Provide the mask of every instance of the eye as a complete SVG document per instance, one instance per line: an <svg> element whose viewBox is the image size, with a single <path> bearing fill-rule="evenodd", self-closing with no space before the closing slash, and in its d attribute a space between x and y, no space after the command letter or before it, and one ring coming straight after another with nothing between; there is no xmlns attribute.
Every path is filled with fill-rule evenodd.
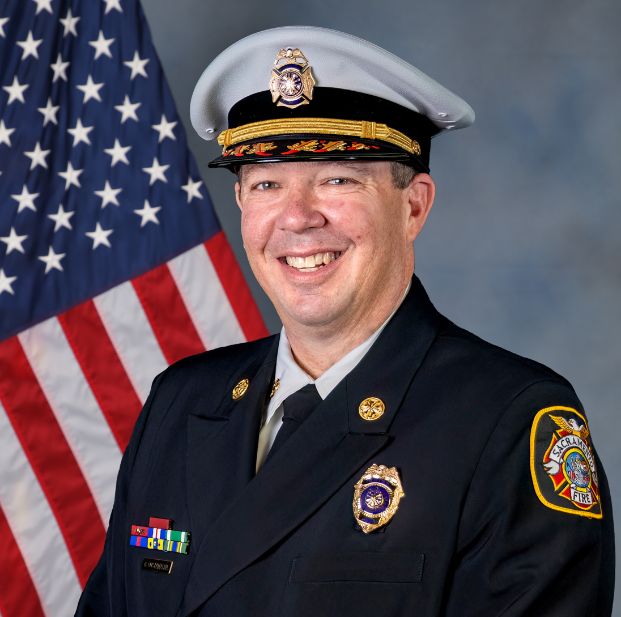
<svg viewBox="0 0 621 617"><path fill-rule="evenodd" d="M276 188L279 186L276 182L270 181L262 181L252 185L252 189L255 190L263 191L271 189Z"/></svg>
<svg viewBox="0 0 621 617"><path fill-rule="evenodd" d="M350 178L340 177L334 177L336 178L331 178L326 181L326 183L331 185L338 186L344 185L351 184L355 183L356 181Z"/></svg>

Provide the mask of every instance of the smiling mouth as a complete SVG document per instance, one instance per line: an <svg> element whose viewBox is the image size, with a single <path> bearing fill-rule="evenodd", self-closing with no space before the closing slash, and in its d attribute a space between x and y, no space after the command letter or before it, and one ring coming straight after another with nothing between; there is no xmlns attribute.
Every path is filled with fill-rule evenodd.
<svg viewBox="0 0 621 617"><path fill-rule="evenodd" d="M286 256L280 260L301 272L314 272L337 260L342 255L342 251L335 252L324 252L302 257L294 256Z"/></svg>

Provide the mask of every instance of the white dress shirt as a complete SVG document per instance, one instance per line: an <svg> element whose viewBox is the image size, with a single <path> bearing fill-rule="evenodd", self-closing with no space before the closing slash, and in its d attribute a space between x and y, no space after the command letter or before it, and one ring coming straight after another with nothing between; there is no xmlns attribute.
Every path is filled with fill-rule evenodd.
<svg viewBox="0 0 621 617"><path fill-rule="evenodd" d="M340 359L315 380L299 366L293 356L291 349L284 327L281 329L275 373L275 379L279 380L280 385L272 397L268 406L259 435L257 454L256 471L261 467L271 447L282 424L283 412L283 402L286 398L306 385L314 383L322 400L326 398L330 393L364 357L399 307L410 289L409 284L400 301L391 314L371 336Z"/></svg>

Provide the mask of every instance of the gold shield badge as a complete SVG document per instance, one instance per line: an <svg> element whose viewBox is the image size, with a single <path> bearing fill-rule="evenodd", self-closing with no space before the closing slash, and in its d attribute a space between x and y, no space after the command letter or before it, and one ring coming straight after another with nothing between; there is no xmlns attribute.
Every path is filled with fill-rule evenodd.
<svg viewBox="0 0 621 617"><path fill-rule="evenodd" d="M279 51L274 62L269 85L272 96L272 101L278 105L293 108L309 103L312 98L313 88L315 84L310 65L302 51L296 48L286 48Z"/></svg>
<svg viewBox="0 0 621 617"><path fill-rule="evenodd" d="M392 519L398 508L401 498L405 496L397 469L393 467L389 468L383 465L372 464L355 485L354 495L352 504L354 516L362 531L367 534L386 524Z"/></svg>

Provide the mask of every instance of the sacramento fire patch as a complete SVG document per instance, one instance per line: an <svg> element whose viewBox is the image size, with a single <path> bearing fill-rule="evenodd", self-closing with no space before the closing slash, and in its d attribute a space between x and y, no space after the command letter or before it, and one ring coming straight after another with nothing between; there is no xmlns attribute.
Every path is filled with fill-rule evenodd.
<svg viewBox="0 0 621 617"><path fill-rule="evenodd" d="M559 406L544 408L538 412L533 422L530 441L531 445L530 458L531 474L535 490L542 503L551 509L592 518L602 518L602 513L597 471L595 459L586 418L573 408Z"/></svg>

